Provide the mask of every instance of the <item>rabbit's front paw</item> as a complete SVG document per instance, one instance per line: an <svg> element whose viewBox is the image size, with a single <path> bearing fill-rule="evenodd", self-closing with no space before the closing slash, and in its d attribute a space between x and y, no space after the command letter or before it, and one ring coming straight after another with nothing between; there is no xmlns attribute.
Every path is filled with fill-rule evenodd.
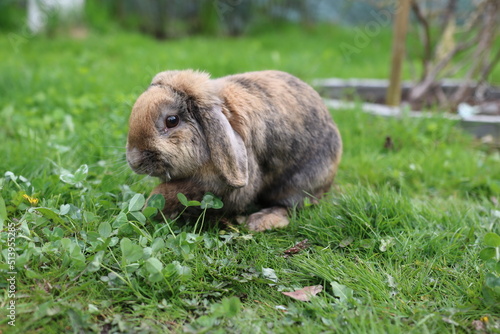
<svg viewBox="0 0 500 334"><path fill-rule="evenodd" d="M258 232L272 229L277 228L281 228L287 226L289 222L287 215L287 209L282 207L273 207L264 209L249 216L246 224L248 228L252 231Z"/></svg>

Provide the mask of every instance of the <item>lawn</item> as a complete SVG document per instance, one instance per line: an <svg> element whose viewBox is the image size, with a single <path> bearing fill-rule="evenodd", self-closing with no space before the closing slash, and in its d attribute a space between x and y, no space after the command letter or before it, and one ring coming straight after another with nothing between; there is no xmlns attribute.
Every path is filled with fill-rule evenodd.
<svg viewBox="0 0 500 334"><path fill-rule="evenodd" d="M494 233L500 234L500 153L464 134L454 122L439 117L416 119L389 119L367 115L358 110L331 110L344 139L344 154L334 189L319 204L293 214L289 228L254 235L241 226L204 223L203 227L154 221L147 218L155 209L139 210L156 181L132 174L124 156L128 117L132 105L156 72L168 69L198 68L210 72L214 77L251 70L276 69L287 71L305 80L328 77L386 77L390 46L390 32L382 31L364 50L346 59L337 45L353 40L351 30L325 26L305 31L290 26L283 30L236 38L197 37L159 42L143 36L118 32L101 35L94 32L81 41L62 36L51 39L19 33L0 35L0 218L5 218L0 235L2 255L0 285L4 290L0 302L0 332L9 333L121 333L193 332L234 333L412 333L500 332L500 284L494 273L500 270L490 258L499 257L500 245ZM324 290L307 302L295 300L281 293L317 285L322 285ZM285 256L285 251L307 238L308 246L293 255ZM394 148L383 148L387 135L394 141ZM15 305L15 328L8 316ZM492 76L499 83L499 69Z"/></svg>

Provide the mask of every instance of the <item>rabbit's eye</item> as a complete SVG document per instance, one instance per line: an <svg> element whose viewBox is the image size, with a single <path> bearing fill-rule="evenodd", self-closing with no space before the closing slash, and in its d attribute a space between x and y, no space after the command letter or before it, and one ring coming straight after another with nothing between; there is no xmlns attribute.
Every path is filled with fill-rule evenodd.
<svg viewBox="0 0 500 334"><path fill-rule="evenodd" d="M168 116L166 119L165 124L167 128L172 128L176 127L179 123L180 119L179 120L179 116L175 115L171 116Z"/></svg>

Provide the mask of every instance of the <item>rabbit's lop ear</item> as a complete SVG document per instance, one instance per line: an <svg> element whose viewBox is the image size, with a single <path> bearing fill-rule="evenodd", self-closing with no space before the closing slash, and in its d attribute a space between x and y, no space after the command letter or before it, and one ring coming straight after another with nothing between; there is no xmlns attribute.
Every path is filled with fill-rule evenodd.
<svg viewBox="0 0 500 334"><path fill-rule="evenodd" d="M203 108L199 109L201 124L204 130L212 161L230 187L239 188L248 184L248 165L246 148L242 139L239 134L234 131L225 115L223 114L220 106L216 105L211 108Z"/></svg>

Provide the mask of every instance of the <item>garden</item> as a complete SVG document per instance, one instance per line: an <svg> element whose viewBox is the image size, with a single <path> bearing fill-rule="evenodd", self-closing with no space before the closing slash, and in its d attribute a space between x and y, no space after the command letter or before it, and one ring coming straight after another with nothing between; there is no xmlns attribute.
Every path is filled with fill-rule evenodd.
<svg viewBox="0 0 500 334"><path fill-rule="evenodd" d="M392 34L390 26L380 30L364 48L346 58L339 45L352 42L355 30L345 26L319 23L308 27L288 22L274 22L238 36L203 34L158 40L151 36L113 26L90 25L83 33L63 32L35 35L23 28L0 34L0 235L1 263L0 332L7 333L305 333L500 333L500 152L496 146L471 136L440 112L418 118L403 117L389 118L367 114L357 107L330 110L343 138L344 152L333 188L319 203L293 212L287 228L255 233L232 221L209 221L204 214L224 204L208 193L200 204L179 194L180 203L199 208L197 222L154 218L163 204L160 197L145 201L158 180L131 172L124 155L131 107L158 71L193 68L209 72L213 78L249 71L275 69L288 72L309 83L321 78L388 78ZM500 84L500 67L491 72L490 82ZM411 78L411 66L403 70L403 78Z"/></svg>

